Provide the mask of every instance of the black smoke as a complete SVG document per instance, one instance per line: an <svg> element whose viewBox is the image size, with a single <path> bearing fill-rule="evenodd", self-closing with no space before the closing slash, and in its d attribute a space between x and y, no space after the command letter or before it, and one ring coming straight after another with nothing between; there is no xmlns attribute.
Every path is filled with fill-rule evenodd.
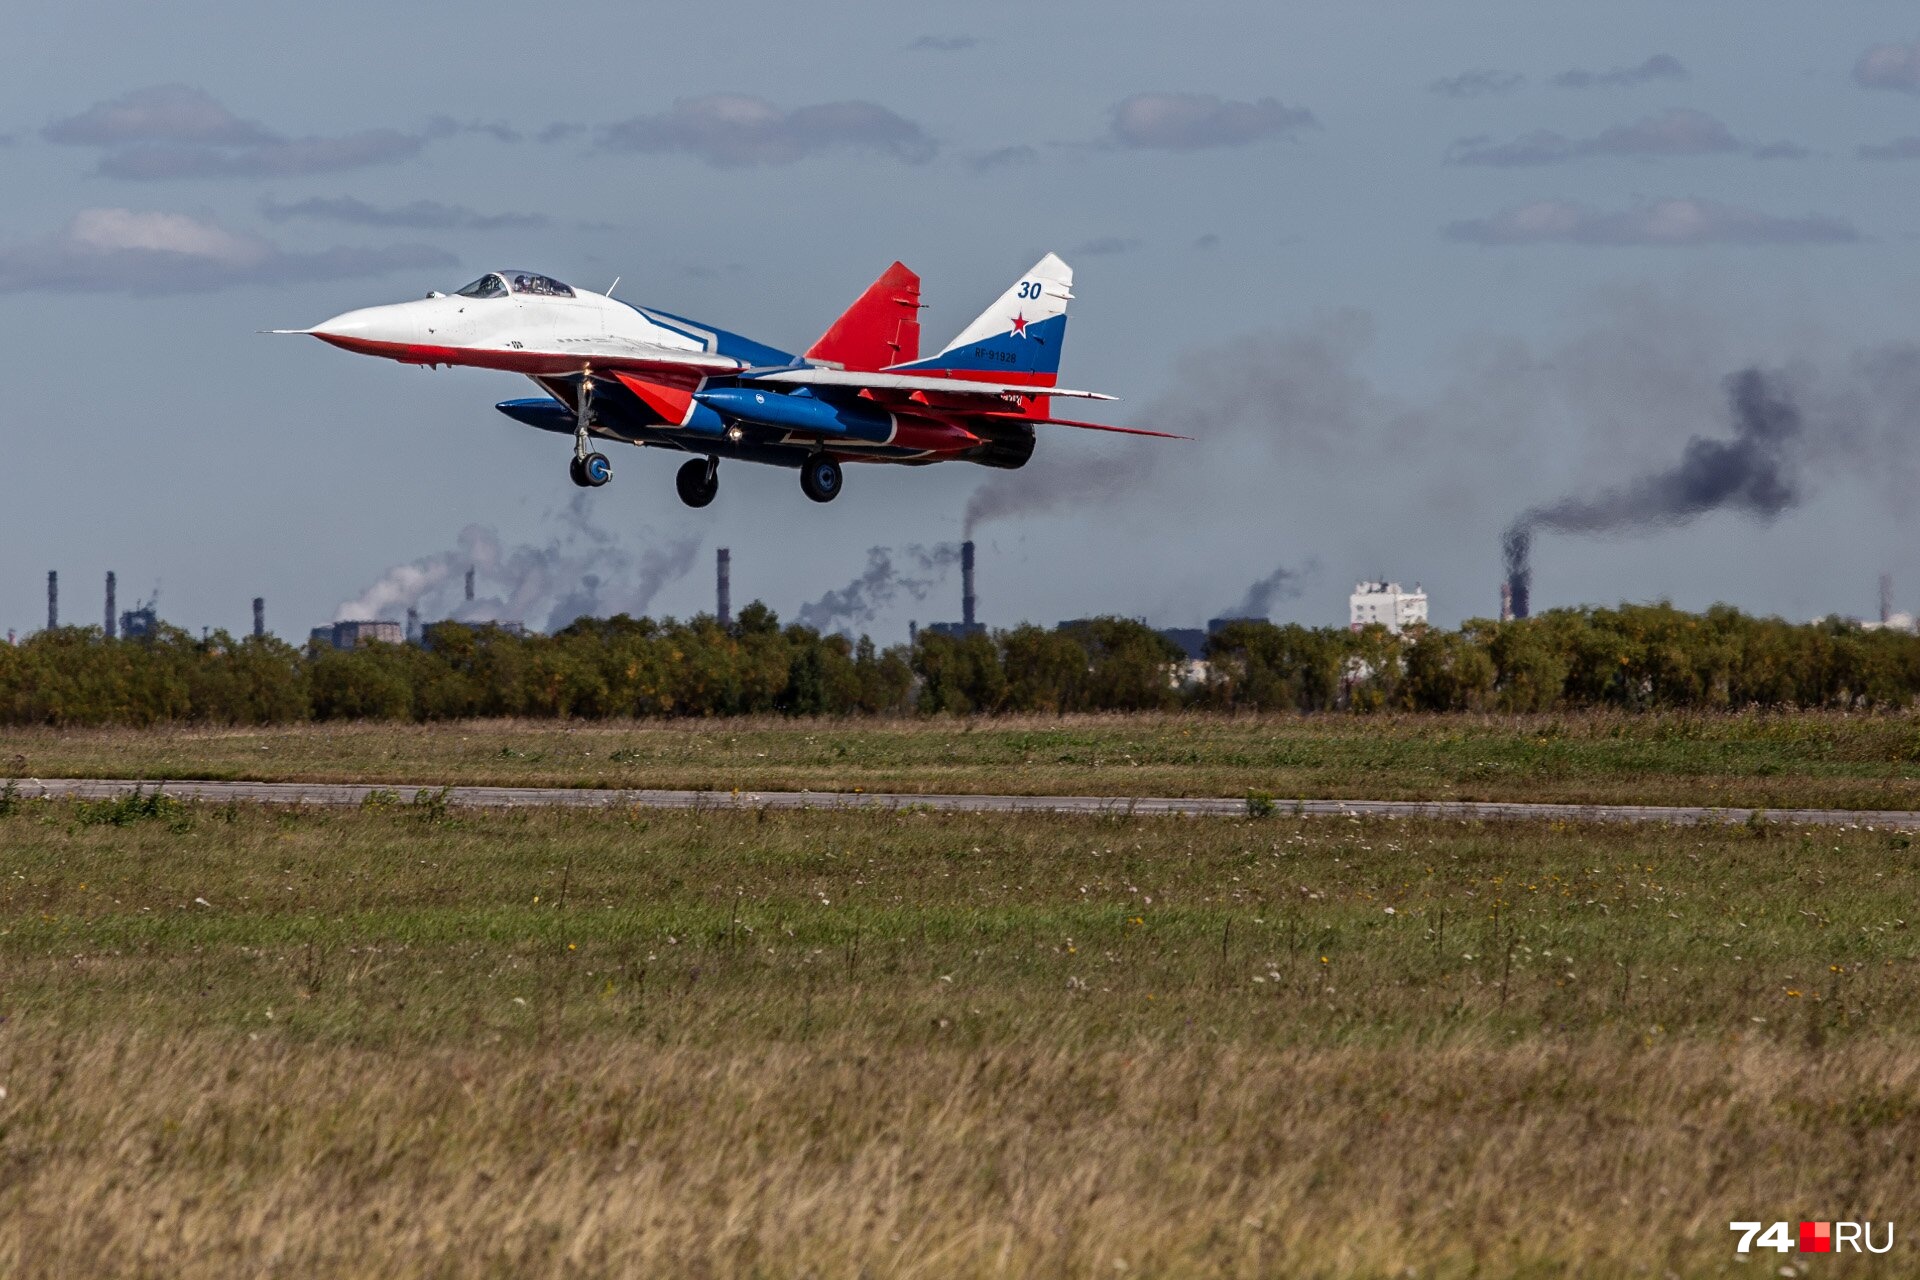
<svg viewBox="0 0 1920 1280"><path fill-rule="evenodd" d="M1806 418L1779 376L1751 367L1726 379L1732 434L1726 437L1692 437L1675 465L1593 493L1578 493L1528 509L1509 526L1503 538L1503 552L1515 616L1526 617L1530 613L1531 547L1535 531L1604 535L1651 530L1684 524L1710 512L1728 510L1767 522L1798 503L1804 494L1798 471Z"/></svg>
<svg viewBox="0 0 1920 1280"><path fill-rule="evenodd" d="M1309 562L1304 568L1298 569L1282 566L1250 585L1239 602L1218 616L1229 618L1266 618L1270 616L1274 606L1282 601L1298 597L1302 592L1305 580L1319 570L1316 562Z"/></svg>

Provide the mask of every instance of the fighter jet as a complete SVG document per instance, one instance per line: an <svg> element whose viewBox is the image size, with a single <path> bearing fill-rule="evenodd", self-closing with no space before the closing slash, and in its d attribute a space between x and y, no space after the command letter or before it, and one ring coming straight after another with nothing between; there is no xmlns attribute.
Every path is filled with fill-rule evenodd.
<svg viewBox="0 0 1920 1280"><path fill-rule="evenodd" d="M798 356L721 329L524 271L491 271L450 294L347 312L310 329L273 332L307 334L345 350L423 366L469 366L523 373L542 389L542 396L504 401L495 408L517 422L574 438L570 475L576 485L599 488L612 478L612 464L597 444L605 441L691 453L676 475L679 496L689 507L705 507L717 496L719 462L730 459L796 468L806 497L824 504L840 494L843 462L922 464L961 460L996 468L1020 468L1033 456L1037 426L1056 425L1174 439L1173 434L1053 417L1053 399L1112 400L1112 396L1056 386L1073 278L1068 264L1049 253L935 356L919 357L920 277L896 261L811 346Z"/></svg>

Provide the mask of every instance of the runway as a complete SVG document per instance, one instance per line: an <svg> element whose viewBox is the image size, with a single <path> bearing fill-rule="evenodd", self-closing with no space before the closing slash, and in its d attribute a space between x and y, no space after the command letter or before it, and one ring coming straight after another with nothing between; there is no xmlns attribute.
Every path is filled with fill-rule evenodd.
<svg viewBox="0 0 1920 1280"><path fill-rule="evenodd" d="M830 792L537 788L466 786L445 789L445 803L456 808L505 809L548 807L689 810L856 810L1064 814L1133 817L1169 816L1247 818L1251 811L1247 798L1046 796ZM1551 821L1587 823L1741 824L1757 820L1784 826L1847 826L1920 831L1920 811L1773 809L1457 801L1319 800L1276 799L1271 802L1274 815L1327 818L1437 819L1471 821ZM15 784L20 798L110 798L144 787L183 801L294 806L359 807L373 798L410 804L421 791L437 796L442 788L420 784L346 784L226 781L165 781L122 779L22 779Z"/></svg>

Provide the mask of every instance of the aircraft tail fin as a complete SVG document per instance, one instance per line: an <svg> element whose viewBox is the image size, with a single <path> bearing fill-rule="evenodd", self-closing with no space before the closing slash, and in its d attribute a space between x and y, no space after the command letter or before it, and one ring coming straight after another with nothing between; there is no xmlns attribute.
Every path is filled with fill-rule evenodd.
<svg viewBox="0 0 1920 1280"><path fill-rule="evenodd" d="M902 366L935 374L990 373L1003 380L1050 386L1056 382L1065 332L1067 303L1071 300L1072 269L1056 255L1049 252L937 355Z"/></svg>
<svg viewBox="0 0 1920 1280"><path fill-rule="evenodd" d="M920 277L897 260L848 308L804 354L809 361L839 365L847 369L870 372L919 358Z"/></svg>

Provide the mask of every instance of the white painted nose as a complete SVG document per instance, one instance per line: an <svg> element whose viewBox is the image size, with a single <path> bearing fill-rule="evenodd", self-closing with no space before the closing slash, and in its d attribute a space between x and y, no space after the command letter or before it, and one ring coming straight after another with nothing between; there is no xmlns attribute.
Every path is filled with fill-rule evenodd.
<svg viewBox="0 0 1920 1280"><path fill-rule="evenodd" d="M385 354L389 349L419 344L426 337L426 328L421 315L413 303L402 303L353 310L332 318L308 330L313 336L346 349Z"/></svg>

